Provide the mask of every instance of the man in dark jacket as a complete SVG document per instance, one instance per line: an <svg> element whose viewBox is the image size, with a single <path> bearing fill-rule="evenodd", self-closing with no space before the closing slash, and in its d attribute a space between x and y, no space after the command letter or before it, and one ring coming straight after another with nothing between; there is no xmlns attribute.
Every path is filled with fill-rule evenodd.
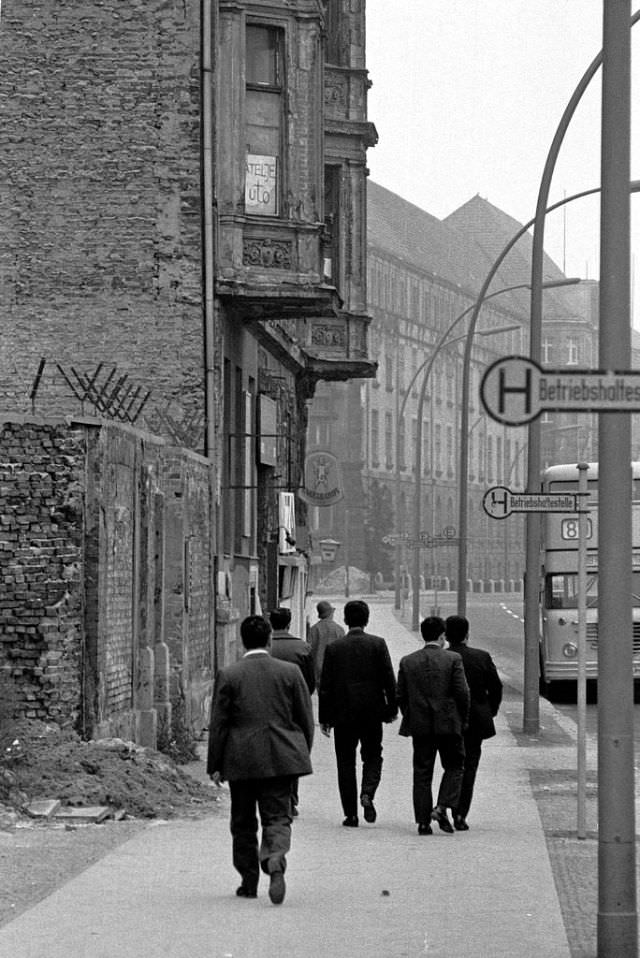
<svg viewBox="0 0 640 958"><path fill-rule="evenodd" d="M308 688L310 695L314 692L316 684L314 664L310 646L300 638L293 636L289 631L291 620L291 610L285 607L279 607L269 612L269 620L272 626L271 643L271 654L273 658L293 663L299 667ZM298 782L296 779L292 784L292 814L294 818L298 816L299 797Z"/></svg>
<svg viewBox="0 0 640 958"><path fill-rule="evenodd" d="M374 823L377 815L373 800L381 778L383 723L393 721L397 716L395 679L387 644L383 638L363 631L369 620L369 606L362 600L351 600L344 606L344 620L349 630L345 636L336 639L326 647L319 691L319 720L322 732L328 736L333 727L339 792L345 817L342 825L349 827L358 827L358 793L356 773L356 752L359 743L362 762L360 800L366 822Z"/></svg>
<svg viewBox="0 0 640 958"><path fill-rule="evenodd" d="M496 734L494 719L498 712L502 699L503 686L490 654L486 651L468 646L469 622L464 616L452 615L446 619L446 637L451 650L461 656L468 685L470 689L471 700L468 726L464 734L465 754L463 780L458 804L454 811L454 828L463 831L468 829L467 818L472 799L475 780L481 755L482 741Z"/></svg>
<svg viewBox="0 0 640 958"><path fill-rule="evenodd" d="M402 717L400 734L413 737L413 804L419 835L432 835L430 821L435 820L443 831L453 833L454 829L447 815L447 808L457 809L464 767L463 730L467 723L469 708L469 689L466 681L461 656L443 649L445 624L441 617L427 617L421 624L421 633L425 643L423 648L402 658L400 662L398 678L398 700ZM433 808L432 783L436 755L439 755L444 770L439 789L437 804Z"/></svg>
<svg viewBox="0 0 640 958"><path fill-rule="evenodd" d="M289 630L291 619L291 610L285 607L279 607L269 612L269 619L272 628L271 641L271 653L272 657L296 664L301 670L310 694L313 694L316 685L314 665L310 646L303 640L291 634Z"/></svg>
<svg viewBox="0 0 640 958"><path fill-rule="evenodd" d="M269 896L273 904L281 904L285 895L284 875L291 837L291 786L298 776L311 773L310 752L313 740L314 723L310 695L299 668L293 664L273 659L268 650L271 628L262 616L250 616L241 623L241 636L246 652L244 658L219 671L215 683L209 730L207 773L216 784L228 780L231 799L231 826L234 866L243 879L235 894L245 898L256 898L260 869L270 876ZM260 813L262 840L258 851L256 805Z"/></svg>

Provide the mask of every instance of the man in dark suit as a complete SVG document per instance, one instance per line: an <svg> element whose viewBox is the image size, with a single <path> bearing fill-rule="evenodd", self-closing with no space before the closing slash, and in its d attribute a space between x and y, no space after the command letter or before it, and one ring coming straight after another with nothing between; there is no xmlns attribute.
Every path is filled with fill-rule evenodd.
<svg viewBox="0 0 640 958"><path fill-rule="evenodd" d="M446 619L446 637L451 650L461 656L468 685L470 689L471 702L468 726L464 734L465 754L463 779L458 805L453 811L455 829L463 831L468 830L467 817L471 803L477 770L481 756L482 742L496 734L494 719L498 712L502 699L503 687L491 655L486 651L468 646L469 622L464 616L452 615Z"/></svg>
<svg viewBox="0 0 640 958"><path fill-rule="evenodd" d="M310 647L305 641L292 635L289 631L291 620L291 610L285 607L279 607L269 612L269 620L272 626L271 643L271 654L273 658L293 663L299 667L309 690L310 696L314 691L316 686L314 665ZM298 816L299 795L298 790L298 783L297 778L292 784L292 813L294 817Z"/></svg>
<svg viewBox="0 0 640 958"><path fill-rule="evenodd" d="M447 808L457 809L464 767L463 731L468 719L470 697L461 657L443 648L445 624L441 618L435 616L424 619L421 625L421 633L425 643L423 648L404 657L400 661L398 679L398 700L402 718L399 734L413 737L413 804L419 835L432 835L431 820L436 821L444 832L453 833L454 829L447 814ZM436 755L439 755L443 770L436 807L433 807L432 784Z"/></svg>
<svg viewBox="0 0 640 958"><path fill-rule="evenodd" d="M310 694L314 692L316 686L314 665L310 646L303 639L293 636L289 631L291 620L291 610L282 606L269 612L269 620L272 626L271 643L271 653L272 657L296 664L301 670Z"/></svg>
<svg viewBox="0 0 640 958"><path fill-rule="evenodd" d="M241 623L240 633L246 652L242 659L219 672L215 683L210 722L207 772L216 784L228 780L231 799L231 826L234 866L243 879L235 894L247 898L256 898L260 869L270 876L269 897L274 904L280 904L285 896L286 857L291 841L291 787L298 776L312 773L310 751L312 746L314 726L310 695L299 668L293 664L273 659L268 650L271 628L262 616L250 616ZM258 850L256 805L259 811L262 828L261 844Z"/></svg>
<svg viewBox="0 0 640 958"><path fill-rule="evenodd" d="M387 644L383 638L363 631L369 620L369 606L362 600L351 600L344 606L344 621L348 628L346 635L336 639L326 647L319 691L319 720L323 733L329 736L333 727L339 792L345 817L342 825L349 827L358 827L358 793L356 773L356 750L360 743L362 766L360 800L366 822L374 823L377 815L373 799L381 779L383 723L393 721L397 716L395 679Z"/></svg>

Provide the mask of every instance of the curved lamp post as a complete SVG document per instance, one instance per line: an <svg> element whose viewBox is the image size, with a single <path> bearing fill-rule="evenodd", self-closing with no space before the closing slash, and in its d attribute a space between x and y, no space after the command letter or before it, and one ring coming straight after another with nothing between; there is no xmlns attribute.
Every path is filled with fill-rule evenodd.
<svg viewBox="0 0 640 958"><path fill-rule="evenodd" d="M419 367L410 384L403 403L402 410L415 380L421 369L425 370L418 401L417 413L415 475L414 524L413 587L412 628L415 632L419 629L420 577L420 539L422 519L421 498L422 464L422 424L427 381L436 358L442 349L450 343L469 339L469 333L450 341L449 336L457 324L480 305L490 298L515 289L527 288L529 284L518 284L487 294L486 290L482 300L477 301L457 316L441 336L428 360ZM520 327L520 324L478 331L478 335L488 336L506 332ZM399 504L399 494L396 502Z"/></svg>
<svg viewBox="0 0 640 958"><path fill-rule="evenodd" d="M459 615L466 616L468 535L468 499L469 405L471 354L473 340L476 333L476 323L482 306L487 297L486 290L494 275L507 253L528 228L530 223L519 231L500 255L483 286L480 296L475 304L466 337L464 352L460 420L460 450L458 475L459 491L458 526L459 545L458 556L458 598L457 607ZM561 280L545 282L544 287L551 288L577 284L581 281L576 278L566 278Z"/></svg>
<svg viewBox="0 0 640 958"><path fill-rule="evenodd" d="M448 338L455 328L476 306L474 302L455 318L436 343L430 355L419 365L406 389L397 414L396 431L395 470L395 519L397 527L400 514L400 492L401 480L400 471L401 449L401 434L399 426L405 411L407 401L420 374L427 367L420 395L422 402L421 413L423 408L426 383L437 354L445 347L463 340L466 335L452 340ZM395 608L399 609L401 605L399 573L400 542L396 539L395 550ZM484 297L483 302L507 292L530 288L527 282L506 287L488 294ZM420 450L422 446L422 420L420 415L417 428ZM481 331L479 335L493 334L493 331ZM503 327L500 331L506 331Z"/></svg>
<svg viewBox="0 0 640 958"><path fill-rule="evenodd" d="M545 217L550 208L548 202L552 177L563 140L576 109L591 81L602 64L603 54L602 49L590 64L577 85L563 113L547 156L540 184L532 236L530 331L530 358L540 364L542 333L542 289ZM524 596L525 642L524 677L523 732L535 735L539 729L538 673L539 669L538 648L539 636L537 567L540 548L540 516L530 512L526 517L526 550ZM528 427L529 452L527 470L527 492L535 492L538 487L541 468L541 423L535 419ZM630 22L631 29L640 19L640 9L632 15Z"/></svg>

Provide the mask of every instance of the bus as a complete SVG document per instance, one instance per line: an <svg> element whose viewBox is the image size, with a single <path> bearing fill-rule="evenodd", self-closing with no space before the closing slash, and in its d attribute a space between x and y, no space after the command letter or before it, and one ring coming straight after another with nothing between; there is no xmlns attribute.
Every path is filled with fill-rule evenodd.
<svg viewBox="0 0 640 958"><path fill-rule="evenodd" d="M540 692L550 699L557 682L576 682L578 675L578 557L579 517L577 513L542 513L540 596ZM590 463L587 472L588 506L586 554L586 679L597 679L598 668L598 463ZM633 679L640 679L640 462L634 462L632 503L633 525L633 581L632 590L633 612ZM566 493L578 491L579 474L576 463L549 466L542 474L542 493Z"/></svg>

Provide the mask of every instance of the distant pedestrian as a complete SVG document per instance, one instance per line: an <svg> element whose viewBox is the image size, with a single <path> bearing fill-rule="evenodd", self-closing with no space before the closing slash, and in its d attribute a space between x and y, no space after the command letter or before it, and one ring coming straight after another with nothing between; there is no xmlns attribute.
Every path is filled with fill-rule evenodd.
<svg viewBox="0 0 640 958"><path fill-rule="evenodd" d="M269 620L272 626L271 645L271 654L274 658L290 662L298 666L307 685L310 695L314 692L316 685L313 661L310 646L302 639L292 635L289 631L291 620L291 609L284 607L279 607L269 612ZM295 818L298 814L299 796L297 779L292 785L292 814Z"/></svg>
<svg viewBox="0 0 640 958"><path fill-rule="evenodd" d="M431 820L435 821L444 832L453 833L454 829L447 813L447 808L457 809L462 781L464 762L463 730L468 718L470 696L461 657L455 653L444 649L445 623L439 616L424 618L421 624L421 634L425 643L423 648L403 657L400 662L398 677L398 700L402 718L399 734L411 737L413 742L413 805L419 835L432 835ZM443 770L435 808L433 804L432 785L436 755L439 755Z"/></svg>
<svg viewBox="0 0 640 958"><path fill-rule="evenodd" d="M317 604L318 621L310 628L308 637L315 669L316 685L319 687L326 647L333 641L344 636L345 631L333 618L335 609L327 600L321 600Z"/></svg>
<svg viewBox="0 0 640 958"><path fill-rule="evenodd" d="M375 794L381 779L382 763L383 722L392 722L397 716L396 689L394 673L387 645L384 638L363 631L369 620L369 606L362 600L351 600L344 606L344 619L349 631L326 647L319 691L319 720L322 732L329 737L333 727L339 792L345 818L342 824L348 827L358 827L358 790L356 772L356 751L359 743L362 762L360 798L365 820L369 823L375 822L377 815L374 803Z"/></svg>
<svg viewBox="0 0 640 958"><path fill-rule="evenodd" d="M502 699L503 685L491 656L487 651L468 646L469 622L464 616L452 615L446 619L446 637L452 651L461 656L471 698L468 727L464 733L465 757L462 784L458 805L453 810L455 829L463 831L468 829L467 818L472 799L477 770L481 756L482 742L496 734L494 719L498 712Z"/></svg>
<svg viewBox="0 0 640 958"><path fill-rule="evenodd" d="M228 780L231 799L231 827L234 866L241 876L241 883L235 893L241 898L256 898L260 869L270 876L269 896L273 904L283 903L286 889L284 876L291 839L291 782L312 771L310 756L314 727L310 695L299 668L290 663L276 660L269 654L270 626L262 616L250 616L241 622L240 633L246 652L242 659L221 670L216 678L210 719L207 772L216 785ZM261 843L258 849L256 806L259 812L262 830Z"/></svg>

